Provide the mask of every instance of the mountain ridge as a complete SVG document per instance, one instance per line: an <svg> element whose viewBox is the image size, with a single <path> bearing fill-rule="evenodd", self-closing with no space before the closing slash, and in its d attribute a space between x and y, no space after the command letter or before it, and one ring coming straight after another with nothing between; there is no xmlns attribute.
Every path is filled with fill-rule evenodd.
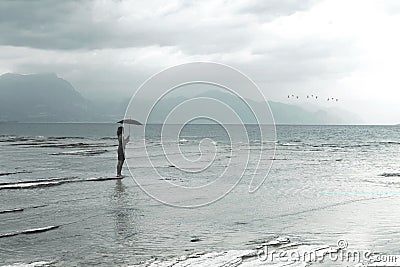
<svg viewBox="0 0 400 267"><path fill-rule="evenodd" d="M106 101L101 103L88 100L75 89L71 83L54 73L26 74L6 73L0 76L0 121L41 122L103 122L120 120L124 115L129 99L119 102ZM275 124L357 124L362 122L355 115L345 111L322 109L307 110L299 106L272 101L268 102L274 116ZM228 94L214 90L200 93L193 96L197 97L202 96L209 97L229 103L243 114L244 123L255 123L237 99ZM183 100L190 97L170 97L160 104L158 112L150 123L162 123L162 116ZM266 111L262 107L263 103L245 99L260 112Z"/></svg>

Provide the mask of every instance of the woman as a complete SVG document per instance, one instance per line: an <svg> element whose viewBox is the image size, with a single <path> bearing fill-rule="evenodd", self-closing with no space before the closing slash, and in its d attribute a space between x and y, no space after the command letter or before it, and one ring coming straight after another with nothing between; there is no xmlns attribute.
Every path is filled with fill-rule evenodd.
<svg viewBox="0 0 400 267"><path fill-rule="evenodd" d="M117 173L117 177L122 177L121 170L122 172L122 167L125 159L125 155L124 153L126 144L129 142L129 136L128 136L125 138L123 138L123 127L121 126L119 127L118 128L117 133L119 145L118 146L118 156Z"/></svg>

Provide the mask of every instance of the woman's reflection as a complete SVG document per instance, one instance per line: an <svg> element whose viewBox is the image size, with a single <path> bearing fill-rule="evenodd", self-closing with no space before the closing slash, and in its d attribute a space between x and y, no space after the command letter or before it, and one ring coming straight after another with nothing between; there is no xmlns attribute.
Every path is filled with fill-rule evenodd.
<svg viewBox="0 0 400 267"><path fill-rule="evenodd" d="M133 205L133 201L129 201L129 195L126 191L126 186L122 182L122 180L117 180L114 192L112 196L113 211L115 219L115 225L116 241L120 243L124 243L129 242L129 237L133 236L137 233L136 230L136 224L135 220L136 216L136 211Z"/></svg>

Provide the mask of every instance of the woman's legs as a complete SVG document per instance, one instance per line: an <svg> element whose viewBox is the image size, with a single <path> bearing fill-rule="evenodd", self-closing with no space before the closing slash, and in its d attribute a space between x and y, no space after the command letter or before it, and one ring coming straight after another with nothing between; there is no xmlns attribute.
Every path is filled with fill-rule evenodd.
<svg viewBox="0 0 400 267"><path fill-rule="evenodd" d="M117 176L121 176L122 167L124 162L123 160L118 160L117 169Z"/></svg>

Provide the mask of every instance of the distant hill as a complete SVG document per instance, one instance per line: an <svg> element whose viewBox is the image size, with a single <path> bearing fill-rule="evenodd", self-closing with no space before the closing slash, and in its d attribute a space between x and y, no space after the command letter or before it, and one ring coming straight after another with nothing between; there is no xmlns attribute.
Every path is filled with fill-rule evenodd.
<svg viewBox="0 0 400 267"><path fill-rule="evenodd" d="M279 124L294 124L317 125L324 125L331 124L329 125L356 124L362 124L363 120L357 115L342 109L336 108L319 108L314 110L310 110L299 106L286 104L282 103L269 101L269 104L274 115L275 121Z"/></svg>
<svg viewBox="0 0 400 267"><path fill-rule="evenodd" d="M58 77L54 74L44 74L24 75L8 73L0 76L0 120L5 121L10 120L36 122L79 121L86 121L94 118L89 101L82 97L80 93L75 90L71 84L67 81Z"/></svg>
<svg viewBox="0 0 400 267"><path fill-rule="evenodd" d="M270 101L269 105L273 114L274 118L276 124L296 124L315 125L338 124L359 124L363 122L358 116L349 112L335 108L324 109L319 107L313 107L313 109L307 109L299 106ZM168 114L180 103L193 97L206 97L215 99L227 104L234 110L235 110L244 123L252 124L257 122L252 112L244 102L235 95L225 92L217 90L210 90L197 94L193 93L192 95L184 97L180 96L174 97L169 97L161 100L154 109L154 114L149 117L150 122L155 123L159 123L163 122ZM265 112L265 104L251 100L245 99L246 102L254 109L254 113L259 116ZM219 117L224 118L225 122L231 122L232 116L228 114L224 115L223 109L207 106L208 110L212 109L212 114L219 114ZM146 114L142 114L136 113L135 117L140 120L144 120ZM192 107L200 110L206 108L200 105ZM175 116L176 121L181 121L179 114ZM201 123L205 123L208 121L198 120ZM136 110L142 110L139 106Z"/></svg>
<svg viewBox="0 0 400 267"><path fill-rule="evenodd" d="M94 103L86 99L67 81L54 74L39 74L25 75L8 73L0 76L0 121L41 122L113 122L120 119L124 116L129 99L121 103L106 101ZM346 111L337 109L322 109L315 106L311 111L303 107L270 101L270 105L276 124L355 124L363 122L357 116ZM166 115L178 104L191 97L197 96L210 97L221 101L230 105L234 110L238 111L244 123L255 123L254 118L249 110L236 96L217 90L211 90L192 95L169 97L159 103L150 119L149 123L159 123L163 121ZM264 113L263 104L255 101L246 99L255 109L258 114ZM138 111L134 118L144 120L146 114L139 114L140 107L136 107ZM212 112L221 114L221 110L215 108Z"/></svg>

